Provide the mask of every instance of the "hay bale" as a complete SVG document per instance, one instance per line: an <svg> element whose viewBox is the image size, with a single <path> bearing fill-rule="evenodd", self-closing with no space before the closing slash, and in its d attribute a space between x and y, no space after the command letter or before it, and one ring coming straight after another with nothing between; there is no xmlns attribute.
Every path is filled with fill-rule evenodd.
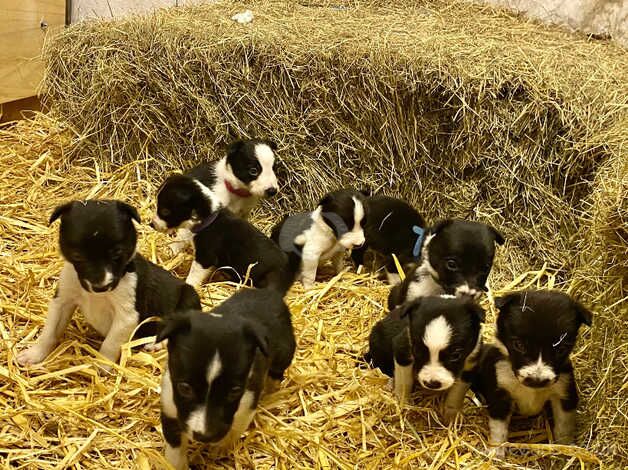
<svg viewBox="0 0 628 470"><path fill-rule="evenodd" d="M229 18L245 7L236 1L185 9L174 9L113 22L80 23L69 28L45 47L46 75L42 91L46 102L84 136L103 161L128 162L149 155L167 166L215 156L218 148L236 136L262 135L280 141L284 187L278 206L295 210L309 207L323 192L347 185L364 186L409 198L429 220L446 215L468 217L490 222L504 229L514 255L512 273L547 263L566 272L573 268L573 258L564 254L574 252L582 204L597 168L612 156L612 150L599 143L601 134L615 128L618 138L625 139L627 130L614 126L628 103L628 54L618 46L588 41L558 29L523 21L512 14L463 2L405 0L400 2L316 2L311 5L268 1L246 3L256 13L254 22L242 27Z"/></svg>
<svg viewBox="0 0 628 470"><path fill-rule="evenodd" d="M72 158L83 139L48 117L40 114L35 121L24 121L9 129L0 129L0 173L9 184L0 185L0 226L3 236L0 242L0 333L4 346L0 350L0 462L3 467L37 469L68 468L165 468L159 421L159 382L166 358L165 350L154 354L127 350L112 377L102 378L96 373L98 338L79 315L74 317L59 346L41 368L26 369L16 366L16 353L32 341L43 327L47 303L53 294L61 263L56 245L58 227L45 225L53 207L74 197L123 198L137 206L144 221L152 215L155 187L148 168L157 162L138 160L116 169L103 169L98 161ZM490 468L542 468L584 465L616 457L596 453L611 447L623 449L625 438L586 442L587 448L538 444L550 438L547 417L515 421L512 439L519 451L505 464L486 459L486 417L483 409L468 400L462 422L452 430L441 425L438 399L417 392L415 403L400 411L380 372L358 366L371 326L381 317L389 288L371 275L351 273L327 277L307 294L297 284L287 299L293 315L298 344L297 355L279 392L264 398L254 424L234 450L214 456L206 446L193 446L191 456L194 461L217 468L441 468ZM190 255L169 256L167 238L144 225L139 227L139 252L181 275L191 263ZM507 283L508 271L502 269L491 278L506 290L532 285L553 286L557 279L542 268ZM225 299L236 287L221 282L202 288L202 303L208 308ZM583 343L574 352L579 366L585 368L582 358L591 345ZM588 436L595 423L583 422L581 435ZM256 217L255 221L268 228L273 221ZM592 386L583 389L585 410ZM601 406L598 411L602 418L612 412ZM614 406L610 398L600 405Z"/></svg>

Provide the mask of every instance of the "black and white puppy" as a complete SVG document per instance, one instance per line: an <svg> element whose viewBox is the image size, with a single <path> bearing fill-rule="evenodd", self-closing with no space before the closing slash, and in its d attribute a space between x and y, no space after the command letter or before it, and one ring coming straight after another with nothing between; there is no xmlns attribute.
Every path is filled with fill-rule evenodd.
<svg viewBox="0 0 628 470"><path fill-rule="evenodd" d="M427 230L421 246L420 260L417 266L407 273L406 278L392 289L388 299L389 310L403 303L423 296L447 294L449 295L479 297L483 291L487 291L486 281L491 270L495 252L495 243L502 245L505 239L497 230L483 223L469 221L448 219L440 222Z"/></svg>
<svg viewBox="0 0 628 470"><path fill-rule="evenodd" d="M18 362L25 366L43 361L59 341L76 307L82 311L88 323L105 338L99 352L114 363L119 358L121 345L130 339L131 334L141 321L151 316L169 314L181 308L200 308L200 300L193 288L163 269L155 265L136 253L136 231L132 221L140 222L140 218L135 208L123 202L107 200L72 201L55 209L50 218L50 223L61 217L59 242L62 255L66 261L62 269L56 294L50 303L45 325L37 343L18 355ZM155 334L156 330L141 327L138 333L139 337Z"/></svg>
<svg viewBox="0 0 628 470"><path fill-rule="evenodd" d="M510 418L514 412L528 417L540 413L547 403L551 404L554 422L553 433L556 443L569 444L574 442L576 427L576 411L578 396L572 364L569 357L577 338L579 328L583 324L590 326L592 322L592 314L578 302L558 291L521 291L495 299L495 304L499 310L495 344L483 347L478 367L472 377L472 388L486 402L489 416L489 443L495 447L507 441ZM497 448L497 454L504 455L504 448Z"/></svg>
<svg viewBox="0 0 628 470"><path fill-rule="evenodd" d="M204 214L194 211L204 200L213 211L224 207L240 217L247 218L250 212L260 199L275 195L278 191L278 183L274 170L276 145L268 140L249 139L234 141L227 149L226 157L214 162L201 164L181 174L173 175L167 178L159 189L157 198L161 203L161 211L158 210L151 224L158 230L165 231L170 227L165 220L176 220L177 240L170 245L175 254L182 250L194 235L190 229L203 221Z"/></svg>
<svg viewBox="0 0 628 470"><path fill-rule="evenodd" d="M284 294L293 283L299 263L291 263L289 257L269 238L249 222L233 214L227 209L212 210L207 200L195 200L190 202L193 211L203 217L202 221L192 228L195 255L186 282L196 288L203 284L215 269L220 269L236 282L243 282L248 275L254 287L271 287ZM168 201L158 198L158 210L162 215L162 221L168 229L176 228L179 220L174 214L174 207L170 206Z"/></svg>
<svg viewBox="0 0 628 470"><path fill-rule="evenodd" d="M373 195L366 200L369 217L364 226L365 242L362 247L353 249L351 255L354 262L357 266L364 264L364 258L366 251L370 249L385 256L385 267L390 284L399 283L396 266L392 257L393 253L397 257L402 267L406 266L410 263L417 261L420 255L421 241L425 224L423 217L410 205L405 201L392 197L380 195Z"/></svg>
<svg viewBox="0 0 628 470"><path fill-rule="evenodd" d="M165 449L166 459L177 469L188 468L186 451L188 439L224 445L239 437L248 427L253 419L260 396L267 378L276 382L281 381L293 358L296 346L290 312L279 293L266 289L245 289L238 292L210 312L191 311L167 321L158 339L168 339L168 367L163 376L161 390L161 421L166 444Z"/></svg>
<svg viewBox="0 0 628 470"><path fill-rule="evenodd" d="M273 228L271 237L289 256L293 264L300 263L300 272L299 276L305 289L313 287L318 266L331 258L335 268L339 272L342 263L345 250L361 246L365 241L363 228L367 220L367 209L365 203L365 196L361 192L349 189L344 189L327 194L320 202L316 209L312 212L294 214L286 217Z"/></svg>
<svg viewBox="0 0 628 470"><path fill-rule="evenodd" d="M469 385L460 379L465 371L472 370L478 357L481 345L481 325L485 317L484 310L471 298L457 298L450 296L432 296L419 298L413 301L406 303L394 310L374 326L369 337L369 351L364 358L387 375L393 377L394 392L402 403L410 396L415 379L423 389L438 391L448 390L445 406L445 415L448 420L451 407L457 408L460 394L464 397Z"/></svg>

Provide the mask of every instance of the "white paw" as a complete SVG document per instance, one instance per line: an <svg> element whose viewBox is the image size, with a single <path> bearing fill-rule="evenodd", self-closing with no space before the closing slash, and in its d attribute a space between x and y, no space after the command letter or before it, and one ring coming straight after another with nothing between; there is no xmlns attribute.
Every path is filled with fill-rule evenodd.
<svg viewBox="0 0 628 470"><path fill-rule="evenodd" d="M308 280L303 279L302 282L304 290L309 290L313 288L315 282Z"/></svg>
<svg viewBox="0 0 628 470"><path fill-rule="evenodd" d="M388 379L385 385L384 386L384 390L388 391L389 392L393 392L394 388L394 382L393 378L388 378Z"/></svg>
<svg viewBox="0 0 628 470"><path fill-rule="evenodd" d="M39 344L37 344L27 349L22 351L18 354L17 359L18 363L23 366L27 366L40 363L46 358L49 353L49 349L44 347Z"/></svg>
<svg viewBox="0 0 628 470"><path fill-rule="evenodd" d="M506 453L506 448L503 446L495 446L491 445L489 449L489 456L491 456L495 458L502 459L505 457Z"/></svg>
<svg viewBox="0 0 628 470"><path fill-rule="evenodd" d="M155 342L149 343L143 346L143 349L148 352L156 352L161 350L167 347L167 339L164 340L160 342Z"/></svg>
<svg viewBox="0 0 628 470"><path fill-rule="evenodd" d="M175 256L184 251L187 245L187 242L183 241L172 241L169 246L171 253Z"/></svg>

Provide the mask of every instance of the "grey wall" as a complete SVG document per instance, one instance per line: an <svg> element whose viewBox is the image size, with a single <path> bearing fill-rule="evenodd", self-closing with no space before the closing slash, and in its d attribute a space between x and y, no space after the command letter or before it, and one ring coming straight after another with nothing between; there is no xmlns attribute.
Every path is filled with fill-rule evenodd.
<svg viewBox="0 0 628 470"><path fill-rule="evenodd" d="M91 18L116 18L133 13L144 13L158 8L216 2L216 0L72 0L72 21L74 22Z"/></svg>

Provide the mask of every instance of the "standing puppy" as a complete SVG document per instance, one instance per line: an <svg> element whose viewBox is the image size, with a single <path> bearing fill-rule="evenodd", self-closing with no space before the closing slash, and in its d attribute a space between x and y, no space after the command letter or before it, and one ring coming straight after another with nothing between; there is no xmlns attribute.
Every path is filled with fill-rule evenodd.
<svg viewBox="0 0 628 470"><path fill-rule="evenodd" d="M190 210L190 206L199 206L202 201L213 211L223 207L240 217L247 218L250 212L261 198L273 196L278 192L278 183L274 170L276 145L268 140L249 139L236 141L228 147L226 156L215 162L201 164L181 174L173 175L167 178L158 191L158 199L162 204L162 208L153 219L152 224L156 229L165 231L167 227L166 219L177 219L177 240L171 246L175 253L180 252L194 236L190 229L204 220L204 214Z"/></svg>
<svg viewBox="0 0 628 470"><path fill-rule="evenodd" d="M482 291L487 291L486 281L491 269L495 252L495 243L501 246L504 242L503 236L493 228L483 223L449 219L438 223L427 231L421 247L419 265L409 272L403 282L393 287L388 299L389 310L405 302L424 296L445 294L458 296L463 295L478 297Z"/></svg>
<svg viewBox="0 0 628 470"><path fill-rule="evenodd" d="M58 342L76 307L80 308L89 324L105 338L99 351L102 355L114 363L119 358L121 345L130 339L131 334L140 322L151 316L171 313L180 308L200 308L200 301L194 289L161 268L151 263L136 252L136 231L132 221L141 222L135 207L119 201L92 200L70 202L55 209L50 219L50 224L60 217L61 223L59 243L62 254L66 261L62 270L57 291L49 306L49 311L43 331L37 343L18 355L18 362L23 365L34 364L43 361ZM137 336L147 336L156 333L147 328L139 331Z"/></svg>
<svg viewBox="0 0 628 470"><path fill-rule="evenodd" d="M368 197L367 202L369 217L364 226L365 242L361 247L352 250L351 257L357 266L364 264L364 256L368 248L385 256L387 276L390 284L399 283L396 266L392 257L393 253L397 257L402 267L419 259L421 244L425 223L421 215L411 206L406 202L396 198L379 195Z"/></svg>
<svg viewBox="0 0 628 470"><path fill-rule="evenodd" d="M527 417L540 413L548 401L551 405L554 423L553 432L555 441L562 444L574 443L576 408L579 400L572 366L569 356L573 349L581 323L591 326L592 314L579 303L562 293L555 291L524 291L510 294L496 299L495 303L499 310L495 344L483 348L479 365L472 378L473 389L482 397L488 406L489 420L489 443L495 447L507 441L509 422L513 411ZM499 447L498 454L503 455L505 450Z"/></svg>
<svg viewBox="0 0 628 470"><path fill-rule="evenodd" d="M304 287L308 289L312 287L314 283L318 266L327 259L332 259L336 270L340 270L345 250L360 246L365 242L363 227L367 220L367 213L365 203L365 196L360 192L349 189L343 189L326 195L313 212L297 214L285 217L272 231L271 237L290 258L292 263L300 263L300 277Z"/></svg>
<svg viewBox="0 0 628 470"><path fill-rule="evenodd" d="M190 311L167 321L158 340L168 338L168 368L163 375L161 393L161 418L166 447L166 459L177 469L188 468L186 451L189 438L210 443L224 445L239 437L248 427L253 419L259 399L267 377L275 381L281 381L287 368L291 364L296 346L290 313L280 294L268 289L243 289L208 313Z"/></svg>
<svg viewBox="0 0 628 470"><path fill-rule="evenodd" d="M449 390L445 405L446 419L452 401L465 394L469 386L461 378L464 372L473 369L479 353L481 344L481 324L485 317L484 310L470 298L452 298L448 296L439 297L435 296L419 298L396 309L373 327L369 339L369 351L364 358L386 374L394 378L394 387L395 393L402 403L410 396L416 378L419 385L425 389L436 391Z"/></svg>

